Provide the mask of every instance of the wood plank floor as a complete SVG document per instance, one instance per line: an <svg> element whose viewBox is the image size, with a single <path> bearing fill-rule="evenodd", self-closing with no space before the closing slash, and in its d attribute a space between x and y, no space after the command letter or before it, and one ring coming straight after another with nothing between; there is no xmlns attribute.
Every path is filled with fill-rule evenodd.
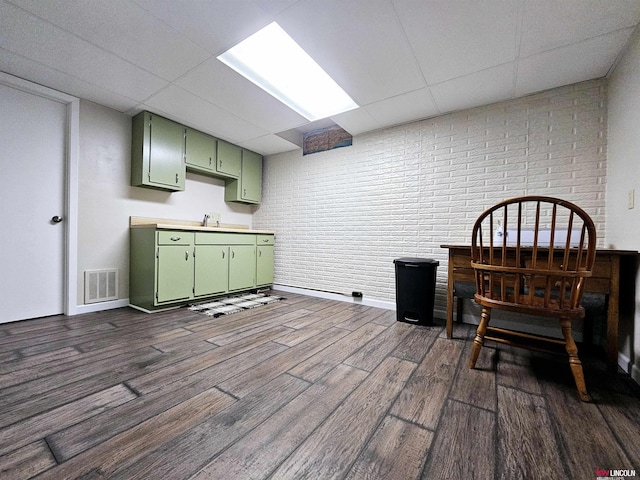
<svg viewBox="0 0 640 480"><path fill-rule="evenodd" d="M487 343L474 370L468 368L473 327L456 324L452 341L446 338L442 321L429 328L397 322L393 311L285 293L285 301L215 319L183 309L149 315L127 308L70 317L58 316L0 325L0 479L12 479L302 479L560 479L595 479L597 469L635 469L640 476L640 388L622 373L608 374L601 359L583 356L586 380L595 403L580 403L566 359Z"/></svg>

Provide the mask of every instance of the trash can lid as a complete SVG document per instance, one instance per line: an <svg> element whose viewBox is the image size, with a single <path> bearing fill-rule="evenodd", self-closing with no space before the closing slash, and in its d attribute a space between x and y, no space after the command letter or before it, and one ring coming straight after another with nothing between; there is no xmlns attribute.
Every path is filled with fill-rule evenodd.
<svg viewBox="0 0 640 480"><path fill-rule="evenodd" d="M427 266L438 266L439 262L433 259L425 258L405 257L393 260L394 264L398 265L402 265Z"/></svg>

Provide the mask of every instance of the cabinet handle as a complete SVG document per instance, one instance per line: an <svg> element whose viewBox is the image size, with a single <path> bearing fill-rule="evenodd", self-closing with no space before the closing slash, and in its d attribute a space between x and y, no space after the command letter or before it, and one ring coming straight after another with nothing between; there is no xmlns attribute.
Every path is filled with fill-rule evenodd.
<svg viewBox="0 0 640 480"><path fill-rule="evenodd" d="M176 173L176 183L179 183L179 175L180 174Z"/></svg>
<svg viewBox="0 0 640 480"><path fill-rule="evenodd" d="M173 236L169 238L171 239L169 240L174 241L178 241L182 238L178 236Z"/></svg>
<svg viewBox="0 0 640 480"><path fill-rule="evenodd" d="M223 161L220 157L219 162L219 166L222 167L223 165Z"/></svg>
<svg viewBox="0 0 640 480"><path fill-rule="evenodd" d="M188 261L189 257L189 251L187 251L189 250L185 251L185 261Z"/></svg>
<svg viewBox="0 0 640 480"><path fill-rule="evenodd" d="M243 196L246 197L246 189L247 188L243 189Z"/></svg>
<svg viewBox="0 0 640 480"><path fill-rule="evenodd" d="M267 238L263 239L263 242L268 242L269 240L270 239L265 239Z"/></svg>
<svg viewBox="0 0 640 480"><path fill-rule="evenodd" d="M209 160L209 164L211 167L212 163L212 157L210 157Z"/></svg>
<svg viewBox="0 0 640 480"><path fill-rule="evenodd" d="M260 250L258 250L258 257L262 257L261 256L262 251Z"/></svg>
<svg viewBox="0 0 640 480"><path fill-rule="evenodd" d="M232 252L232 258L235 258L235 251L232 250L231 254Z"/></svg>
<svg viewBox="0 0 640 480"><path fill-rule="evenodd" d="M222 257L224 260L225 256L225 252L223 249L222 253Z"/></svg>

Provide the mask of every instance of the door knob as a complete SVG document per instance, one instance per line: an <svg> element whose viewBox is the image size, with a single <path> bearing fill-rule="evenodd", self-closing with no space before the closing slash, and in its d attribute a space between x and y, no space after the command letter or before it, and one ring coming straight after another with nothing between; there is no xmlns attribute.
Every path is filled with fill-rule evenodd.
<svg viewBox="0 0 640 480"><path fill-rule="evenodd" d="M62 222L63 218L59 216L56 215L51 218L51 222L54 223L58 223Z"/></svg>

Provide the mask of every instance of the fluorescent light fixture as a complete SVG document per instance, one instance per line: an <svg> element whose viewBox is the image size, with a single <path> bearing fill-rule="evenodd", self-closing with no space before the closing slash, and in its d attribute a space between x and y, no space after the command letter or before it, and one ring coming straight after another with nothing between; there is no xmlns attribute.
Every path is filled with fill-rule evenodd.
<svg viewBox="0 0 640 480"><path fill-rule="evenodd" d="M224 63L309 120L314 121L359 107L340 87L277 23L273 22L216 58Z"/></svg>

